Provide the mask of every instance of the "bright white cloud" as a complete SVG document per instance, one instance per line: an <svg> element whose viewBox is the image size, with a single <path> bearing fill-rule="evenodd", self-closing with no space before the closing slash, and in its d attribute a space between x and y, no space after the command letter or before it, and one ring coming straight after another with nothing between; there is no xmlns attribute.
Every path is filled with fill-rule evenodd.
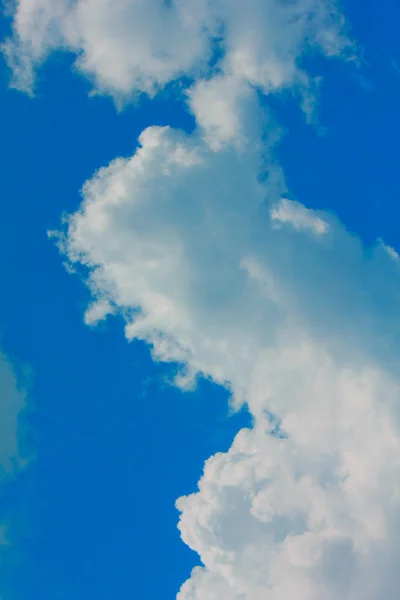
<svg viewBox="0 0 400 600"><path fill-rule="evenodd" d="M400 557L396 524L399 518L399 383L374 366L340 367L313 342L305 341L291 348L287 343L264 356L253 387L257 409L275 407L283 413L282 426L288 438L283 440L265 434L265 422L259 419L254 430L241 430L229 451L215 456L207 462L198 493L178 500L178 508L182 511L180 527L184 541L200 554L205 567L197 570L178 595L179 600L208 600L221 587L222 597L237 600L276 600L295 597L305 600L359 600L395 599L398 594L399 577L396 565Z"/></svg>
<svg viewBox="0 0 400 600"><path fill-rule="evenodd" d="M5 52L14 74L14 85L20 89L31 90L34 83L36 68L55 50L67 50L77 55L76 67L92 80L96 88L116 96L129 96L137 91L150 93L186 72L200 68L202 61L209 58L208 51L206 2L202 0L179 1L170 5L160 0L79 0L75 2L68 0L17 0L13 17L14 36L5 43Z"/></svg>
<svg viewBox="0 0 400 600"><path fill-rule="evenodd" d="M184 541L199 553L204 567L197 569L178 595L179 600L208 600L221 597L233 600L282 599L296 594L302 600L372 600L397 598L398 585L396 563L400 558L397 528L400 487L400 382L398 378L399 267L381 244L368 251L329 215L317 214L296 203L279 202L285 190L281 169L268 158L269 177L262 183L258 178L259 144L211 151L199 132L190 136L167 128L147 128L133 157L116 160L85 184L82 208L69 219L67 235L61 243L70 260L86 266L92 293L126 318L126 337L143 339L152 345L156 359L181 362L187 370L180 375L183 385L201 373L230 388L236 403L247 402L254 419L254 429L240 431L230 450L209 459L197 493L177 501L181 516L180 527ZM271 434L270 413L280 418L281 438ZM287 208L280 229L270 215L282 206Z"/></svg>
<svg viewBox="0 0 400 600"><path fill-rule="evenodd" d="M91 80L96 91L110 94L120 103L139 93L153 94L170 82L186 76L198 82L189 94L190 104L200 124L210 130L215 146L241 133L242 101L248 94L248 86L255 87L267 94L278 89L292 88L300 94L304 108L309 113L313 103L314 80L301 68L301 59L305 51L311 48L329 56L340 55L349 45L345 35L343 21L332 0L246 0L131 0L16 0L13 12L13 34L2 47L13 73L13 86L32 93L35 81L35 73L52 51L59 50L71 52L76 56L75 67ZM209 66L214 56L214 67ZM215 139L219 130L220 140Z"/></svg>

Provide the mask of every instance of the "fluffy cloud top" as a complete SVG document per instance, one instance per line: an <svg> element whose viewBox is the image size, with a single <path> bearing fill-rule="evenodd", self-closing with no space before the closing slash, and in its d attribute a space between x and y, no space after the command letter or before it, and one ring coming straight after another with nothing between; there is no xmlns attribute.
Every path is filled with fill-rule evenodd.
<svg viewBox="0 0 400 600"><path fill-rule="evenodd" d="M36 71L52 51L59 50L74 53L76 69L89 78L98 92L111 94L119 103L139 93L154 94L169 82L182 78L202 82L190 91L190 105L203 124L221 128L222 140L237 133L240 125L235 109L247 92L248 86L256 87L266 93L293 85L304 98L304 106L312 106L313 79L301 68L301 59L305 51L310 48L331 56L341 54L349 44L344 33L343 20L331 0L170 0L17 0L10 4L13 18L12 36L3 44L3 51L13 74L13 86L32 93ZM218 112L224 124L214 123ZM212 111L206 111L205 103L212 102Z"/></svg>
<svg viewBox="0 0 400 600"><path fill-rule="evenodd" d="M157 359L181 364L177 385L188 386L201 374L229 388L237 406L246 401L255 425L240 432L228 452L209 458L197 492L177 501L182 539L199 554L203 566L196 568L177 596L181 600L280 600L294 597L304 600L394 600L398 598L400 549L398 532L400 488L399 269L398 253L380 243L368 249L331 216L314 212L289 198L282 170L272 157L279 131L261 110L258 95L290 88L305 106L312 106L313 78L302 69L301 58L307 49L316 49L329 56L342 53L347 44L341 18L332 2L320 0L226 0L204 1L76 0L20 0L15 7L14 35L4 46L18 87L31 88L35 70L52 50L61 48L77 54L77 68L90 77L97 89L123 99L139 92L151 93L185 74L191 82L185 94L198 126L192 135L166 128L151 127L143 132L134 156L115 160L84 185L82 207L68 219L58 243L72 264L84 270L93 298L85 317L92 324L112 313L124 316L126 337L147 340Z"/></svg>
<svg viewBox="0 0 400 600"><path fill-rule="evenodd" d="M150 93L189 70L199 68L204 56L208 60L206 3L202 0L191 0L170 5L159 0L80 0L73 2L66 0L17 0L14 16L14 36L5 45L5 53L14 72L15 87L30 90L34 82L35 70L51 51L58 49L70 51L77 55L77 68L90 77L98 88L117 95L130 94L132 90Z"/></svg>

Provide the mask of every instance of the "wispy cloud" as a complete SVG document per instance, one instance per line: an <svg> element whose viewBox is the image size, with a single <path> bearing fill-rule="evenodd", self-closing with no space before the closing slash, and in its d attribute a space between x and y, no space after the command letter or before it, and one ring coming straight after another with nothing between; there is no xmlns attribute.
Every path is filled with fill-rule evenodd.
<svg viewBox="0 0 400 600"><path fill-rule="evenodd" d="M3 492L6 486L17 477L21 469L25 468L32 457L28 443L26 413L28 407L27 398L27 393L16 374L14 366L8 357L0 351L0 507ZM0 511L0 561L3 563L4 554L12 547L13 540L10 536L10 528L13 524ZM0 568L2 581L7 574L3 572L4 566ZM0 596L3 591L0 587Z"/></svg>
<svg viewBox="0 0 400 600"><path fill-rule="evenodd" d="M21 421L22 415L26 409L27 405L26 397L27 393L18 383L14 368L8 358L0 352L0 467L3 473L13 474L19 469L26 465L27 459L23 433L21 431Z"/></svg>

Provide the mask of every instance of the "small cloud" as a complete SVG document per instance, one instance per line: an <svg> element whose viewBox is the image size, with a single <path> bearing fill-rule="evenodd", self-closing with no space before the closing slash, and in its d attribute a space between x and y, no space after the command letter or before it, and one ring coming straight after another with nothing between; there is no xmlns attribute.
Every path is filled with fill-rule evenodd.
<svg viewBox="0 0 400 600"><path fill-rule="evenodd" d="M84 321L86 325L97 325L100 321L104 321L109 315L114 314L114 308L108 300L99 299L91 304L85 312L84 317Z"/></svg>
<svg viewBox="0 0 400 600"><path fill-rule="evenodd" d="M272 221L278 224L290 224L296 231L308 231L318 235L323 235L328 233L329 227L327 223L319 217L317 217L314 211L297 202L282 198L279 203L274 206L271 211L270 214Z"/></svg>
<svg viewBox="0 0 400 600"><path fill-rule="evenodd" d="M21 386L18 381L14 368L8 358L0 352L0 469L5 473L14 474L19 469L25 466L28 460L23 449L24 441L21 437L21 416L27 406L26 392Z"/></svg>
<svg viewBox="0 0 400 600"><path fill-rule="evenodd" d="M28 407L27 398L27 393L14 366L9 358L0 350L0 495L9 484L30 461L32 457L31 452L27 450L27 427L25 416ZM13 528L19 513L13 515L11 520L5 514L0 514L0 579L7 575L4 565L4 558L13 547ZM4 584L0 584L0 597L3 598L2 592Z"/></svg>

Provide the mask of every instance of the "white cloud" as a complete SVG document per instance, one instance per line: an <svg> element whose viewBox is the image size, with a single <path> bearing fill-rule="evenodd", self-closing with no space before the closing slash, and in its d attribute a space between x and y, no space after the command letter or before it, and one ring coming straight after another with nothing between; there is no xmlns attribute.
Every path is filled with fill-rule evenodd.
<svg viewBox="0 0 400 600"><path fill-rule="evenodd" d="M221 597L234 600L282 599L296 594L302 600L397 599L398 582L395 564L400 558L397 527L400 486L400 382L398 378L399 268L382 244L366 252L359 241L330 216L317 214L296 203L289 204L290 226L277 229L271 215L285 190L281 169L268 157L269 178L258 180L259 143L210 150L200 131L190 136L167 128L153 127L143 133L135 156L114 161L85 184L83 205L69 220L63 251L88 270L91 291L125 317L127 338L142 338L152 345L155 358L185 364L184 384L200 372L231 389L236 404L246 401L254 420L254 429L241 431L229 451L208 459L198 493L179 500L182 539L198 552L204 567L197 569L178 595L179 600L208 600ZM281 437L272 434L271 413L280 419ZM320 222L330 222L321 232Z"/></svg>
<svg viewBox="0 0 400 600"><path fill-rule="evenodd" d="M14 73L14 85L20 89L33 89L36 68L55 50L67 50L77 55L77 69L93 80L95 87L117 96L128 96L137 91L150 93L189 70L199 68L200 64L208 55L206 3L201 0L174 3L171 7L159 0L80 0L73 2L66 0L17 0L13 20L13 37L6 42L5 51Z"/></svg>
<svg viewBox="0 0 400 600"><path fill-rule="evenodd" d="M271 209L271 219L277 223L282 224L290 224L297 230L307 230L318 235L327 234L329 226L327 222L315 215L314 211L308 209L299 203L283 198L281 198L279 202Z"/></svg>
<svg viewBox="0 0 400 600"><path fill-rule="evenodd" d="M195 116L197 125L202 132L205 140L212 149L219 150L226 144L233 141L238 149L253 137L252 132L259 130L259 123L262 118L262 114L255 95L248 83L233 76L224 76L220 75L207 80L202 80L195 84L188 92L189 107Z"/></svg>
<svg viewBox="0 0 400 600"><path fill-rule="evenodd" d="M178 500L178 508L182 511L180 527L184 541L200 554L205 567L197 570L178 596L178 600L207 600L219 584L225 592L220 596L240 600L256 600L298 597L304 600L359 600L395 599L398 594L399 577L396 565L400 557L396 524L399 518L399 383L376 367L340 367L314 343L306 341L301 345L273 349L260 363L260 372L253 385L257 413L261 407L276 408L283 414L282 425L288 439L279 439L265 434L266 421L259 418L253 430L241 430L229 451L212 457L207 463L198 493Z"/></svg>
<svg viewBox="0 0 400 600"><path fill-rule="evenodd" d="M113 308L109 301L105 300L97 299L92 305L88 307L85 313L84 320L87 325L97 325L101 321L105 320L109 315L113 314Z"/></svg>
<svg viewBox="0 0 400 600"><path fill-rule="evenodd" d="M13 73L13 86L30 92L34 89L36 71L53 51L68 51L76 56L75 67L91 80L96 91L112 95L117 102L125 101L138 93L154 94L171 81L187 76L198 82L189 94L191 107L202 126L211 129L209 137L219 130L221 143L240 132L241 104L251 85L266 94L279 89L292 87L299 92L307 112L313 104L314 78L307 75L300 65L304 51L311 48L329 56L342 54L349 45L345 35L343 19L331 0L298 0L287 2L276 0L174 0L77 0L16 0L13 12L13 34L2 47ZM213 68L208 64L213 55L215 59Z"/></svg>

